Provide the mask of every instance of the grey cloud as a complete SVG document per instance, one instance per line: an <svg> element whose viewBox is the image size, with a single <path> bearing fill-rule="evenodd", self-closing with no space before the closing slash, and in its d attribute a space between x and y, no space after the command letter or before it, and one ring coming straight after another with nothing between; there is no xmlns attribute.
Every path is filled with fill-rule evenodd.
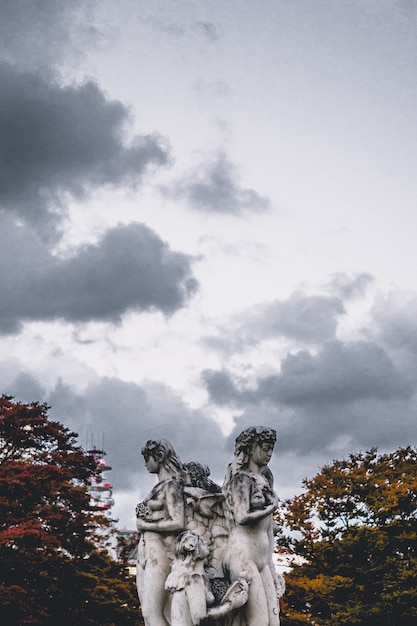
<svg viewBox="0 0 417 626"><path fill-rule="evenodd" d="M0 329L4 332L17 332L21 323L25 321L61 319L70 322L84 322L94 320L120 321L122 315L127 311L159 310L168 315L185 305L187 298L197 289L197 284L191 273L191 258L184 254L172 251L150 228L138 223L119 226L106 231L98 243L83 246L75 250L72 255L65 258L54 256L28 228L17 226L3 219L1 257L0 290L2 296L0 303Z"/></svg>
<svg viewBox="0 0 417 626"><path fill-rule="evenodd" d="M207 388L211 401L218 405L224 405L232 403L240 397L230 373L225 370L218 371L209 369L205 369L201 375L203 380Z"/></svg>
<svg viewBox="0 0 417 626"><path fill-rule="evenodd" d="M293 354L289 353L282 361L280 373L257 379L257 390L247 389L239 392L229 373L206 370L204 375L209 391L213 393L212 400L223 404L229 401L234 402L239 399L249 403L255 403L260 400L291 406L304 406L314 404L335 406L367 398L381 399L406 395L412 391L396 370L389 356L383 349L373 342L362 341L346 343L336 340L326 343L321 351L316 356L305 350Z"/></svg>
<svg viewBox="0 0 417 626"><path fill-rule="evenodd" d="M281 363L281 374L259 380L258 394L271 398L289 405L305 405L313 403L338 405L370 397L380 399L400 396L409 392L407 386L396 371L393 363L387 353L375 343L366 341L346 343L335 340L325 344L324 348L315 356L306 351L301 351L293 355L289 354Z"/></svg>
<svg viewBox="0 0 417 626"><path fill-rule="evenodd" d="M412 292L391 291L387 296L380 295L377 299L372 310L372 319L381 340L390 347L399 350L404 350L415 358L417 351L417 295Z"/></svg>
<svg viewBox="0 0 417 626"><path fill-rule="evenodd" d="M189 205L193 209L208 213L239 215L246 212L261 212L271 208L270 200L266 197L261 196L252 189L241 189L239 182L236 168L230 161L224 153L219 153L213 161L204 164L176 183L172 189L164 189L165 193L173 198L184 199Z"/></svg>
<svg viewBox="0 0 417 626"><path fill-rule="evenodd" d="M102 440L104 429L98 429L94 432L89 426L90 422L100 414L95 409L91 410L87 405L86 399L84 393L75 391L70 385L68 385L60 378L53 389L49 393L45 392L41 400L46 401L51 408L51 417L60 421L80 435L80 443L83 447L87 447L90 435L99 436ZM20 395L16 394L15 398L20 399Z"/></svg>
<svg viewBox="0 0 417 626"><path fill-rule="evenodd" d="M40 1L30 0L0 0L0 57L19 67L29 69L35 69L46 72L60 64L70 56L75 58L81 54L80 50L85 50L87 43L96 41L97 34L92 25L95 0L44 0Z"/></svg>
<svg viewBox="0 0 417 626"><path fill-rule="evenodd" d="M249 312L247 322L243 325L245 332L253 337L266 338L282 336L302 342L315 343L323 342L335 336L339 316L345 313L345 309L341 300L334 297L307 295L297 291L284 301L276 301L256 307Z"/></svg>
<svg viewBox="0 0 417 626"><path fill-rule="evenodd" d="M220 36L218 28L213 22L200 20L189 22L185 22L163 21L159 18L148 17L144 21L151 25L155 29L165 34L176 37L182 37L203 39L209 43L213 43L218 40Z"/></svg>
<svg viewBox="0 0 417 626"><path fill-rule="evenodd" d="M111 479L119 490L150 486L155 481L147 473L140 451L148 439L166 438L171 442L184 463L195 459L210 466L213 478L219 481L223 478L226 465L229 460L224 438L218 425L201 411L191 409L171 388L159 383L148 383L140 385L115 378L100 378L82 391L77 391L61 380L48 393L32 374L20 373L4 392L8 394L14 394L16 400L27 402L35 401L46 402L50 407L50 417L61 422L79 435L79 442L85 448L103 443L107 458L113 468Z"/></svg>
<svg viewBox="0 0 417 626"><path fill-rule="evenodd" d="M139 494L146 495L156 480L146 471L140 449L148 439L164 437L170 440L183 461L197 460L210 466L212 479L221 485L227 465L233 458L233 438L225 438L216 423L202 411L190 409L169 387L156 383L148 383L140 385L115 378L103 378L90 385L83 391L78 391L61 381L48 393L34 375L18 374L13 367L15 379L4 391L9 394L13 388L16 400L46 402L50 407L50 417L61 422L79 434L79 441L86 449L93 443L100 447L102 443L107 454L106 458L113 470L106 476L114 485L114 496L117 504L119 492L130 491L132 516ZM274 468L281 457L282 447L279 442L273 461ZM283 481L291 468L285 467L280 477ZM8 364L0 362L0 371L7 370ZM291 485L296 492L301 485L292 481ZM253 417L251 424L259 423L258 415ZM275 425L268 417L266 423ZM25 379L28 385L25 389Z"/></svg>
<svg viewBox="0 0 417 626"><path fill-rule="evenodd" d="M134 482L139 474L142 480L147 480L147 475L140 452L141 447L150 439L163 437L171 441L183 461L197 460L210 466L213 477L222 478L227 460L223 436L217 424L200 411L190 409L170 388L162 384L152 383L141 385L112 378L103 378L80 394L61 382L47 398L53 418L62 421L78 432L81 440L88 438L88 433L94 434L100 439L104 435L104 444L109 460L113 467L112 480L119 489L138 487Z"/></svg>
<svg viewBox="0 0 417 626"><path fill-rule="evenodd" d="M159 135L136 136L128 143L123 138L129 118L129 111L121 102L108 99L95 83L89 82L76 86L62 86L54 82L49 82L37 74L17 73L10 65L1 64L0 79L2 86L0 97L0 210L11 212L19 219L31 224L41 231L49 232L58 225L64 213L65 193L81 199L98 186L125 184L135 187L150 166L160 166L169 163L169 150Z"/></svg>
<svg viewBox="0 0 417 626"><path fill-rule="evenodd" d="M219 34L218 30L215 24L211 22L207 21L196 21L195 26L196 30L202 33L206 40L210 42L214 42L218 40Z"/></svg>
<svg viewBox="0 0 417 626"><path fill-rule="evenodd" d="M46 391L37 379L31 374L27 372L21 371L17 375L7 386L0 390L0 394L10 395L19 399L19 401L28 403L36 401L40 402L44 400Z"/></svg>
<svg viewBox="0 0 417 626"><path fill-rule="evenodd" d="M292 452L299 456L309 455L313 461L316 455L324 456L323 462L375 446L387 450L392 450L401 445L408 445L417 440L417 427L415 418L417 407L416 397L383 399L368 398L335 407L323 405L319 407L313 403L309 406L289 408L283 405L274 405L260 401L256 407L246 406L241 415L235 419L236 425L231 437L241 430L254 422L254 414L260 423L265 423L277 429L279 450L284 453ZM318 464L313 464L309 471L314 472Z"/></svg>
<svg viewBox="0 0 417 626"><path fill-rule="evenodd" d="M405 373L396 368L388 353L373 342L358 342L344 343L335 340L327 343L317 356L303 350L282 360L280 373L258 379L255 389L252 385L244 385L241 378L237 380L226 370L218 371L206 370L203 375L212 403L233 407L239 414L234 433L252 423L268 423L279 430L282 449L302 452L323 451L334 455L338 449L345 454L360 447L401 445L417 439L417 427L415 415L417 403L414 386Z"/></svg>
<svg viewBox="0 0 417 626"><path fill-rule="evenodd" d="M284 338L304 344L321 345L326 341L334 338L337 330L338 318L345 313L343 302L339 298L319 295L307 295L301 292L295 292L286 300L279 300L254 306L238 315L224 328L220 328L218 336L209 336L204 338L203 343L211 349L226 353L233 353L241 351L262 341L277 338Z"/></svg>
<svg viewBox="0 0 417 626"><path fill-rule="evenodd" d="M363 295L368 287L374 282L373 276L365 272L352 276L342 272L340 272L332 275L327 288L333 293L346 300Z"/></svg>
<svg viewBox="0 0 417 626"><path fill-rule="evenodd" d="M115 498L119 490L149 491L154 481L145 470L140 450L147 439L165 437L171 441L183 461L198 460L211 466L213 480L221 483L227 463L232 459L234 437L248 425L263 424L276 428L278 432L276 452L271 462L279 491L299 491L301 479L329 460L375 445L387 450L416 441L417 427L415 417L417 406L416 397L352 397L352 401L337 405L313 402L298 406L285 404L270 396L248 397L247 392L232 391L239 404L239 416L235 418L235 428L227 440L221 433L217 424L200 410L193 410L169 387L156 383L137 384L113 378L102 378L91 384L83 391L76 391L61 380L49 394L32 374L18 375L14 366L15 380L7 388L16 391L16 399L46 401L51 407L50 415L78 433L80 442L86 447L92 436L100 443L103 439L108 461L113 467L110 478L115 486ZM224 371L222 376L210 378L219 389L230 386L230 376ZM39 393L44 395L29 398L30 393ZM132 494L132 510L135 502Z"/></svg>

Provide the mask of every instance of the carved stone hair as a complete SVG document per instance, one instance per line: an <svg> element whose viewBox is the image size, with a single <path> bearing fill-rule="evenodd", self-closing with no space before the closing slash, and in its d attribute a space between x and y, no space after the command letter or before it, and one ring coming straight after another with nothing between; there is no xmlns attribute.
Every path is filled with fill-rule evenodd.
<svg viewBox="0 0 417 626"><path fill-rule="evenodd" d="M178 536L176 540L174 553L176 558L183 560L190 556L194 560L199 560L205 558L208 554L206 545L204 541L198 533L191 530L186 530Z"/></svg>
<svg viewBox="0 0 417 626"><path fill-rule="evenodd" d="M183 590L195 580L195 571L196 563L204 559L209 555L209 551L203 539L198 533L191 530L183 531L175 540L174 558L170 573L167 578L165 584L165 589L172 593Z"/></svg>
<svg viewBox="0 0 417 626"><path fill-rule="evenodd" d="M173 478L184 480L186 474L184 470L183 465L170 442L164 438L159 440L148 440L142 449L141 452L146 461L149 457L153 457L157 461L166 469Z"/></svg>
<svg viewBox="0 0 417 626"><path fill-rule="evenodd" d="M222 490L220 486L215 483L209 478L210 474L210 470L208 466L201 464L197 462L191 462L184 464L184 469L186 469L188 473L190 483L193 487L197 487L203 489L208 492L213 493L220 493Z"/></svg>
<svg viewBox="0 0 417 626"><path fill-rule="evenodd" d="M269 427L259 426L254 427L250 427L241 432L235 440L235 457L246 457L242 464L246 465L248 463L254 444L257 443L261 445L267 443L274 446L277 438L277 434L275 430Z"/></svg>
<svg viewBox="0 0 417 626"><path fill-rule="evenodd" d="M240 471L245 471L248 466L253 449L254 444L262 444L267 443L274 447L277 437L277 432L272 428L261 426L247 428L239 434L235 441L235 448L234 459L227 468L223 486L223 492L230 508L232 502L231 497L231 484L234 476ZM272 488L273 477L269 467L265 467L260 470Z"/></svg>

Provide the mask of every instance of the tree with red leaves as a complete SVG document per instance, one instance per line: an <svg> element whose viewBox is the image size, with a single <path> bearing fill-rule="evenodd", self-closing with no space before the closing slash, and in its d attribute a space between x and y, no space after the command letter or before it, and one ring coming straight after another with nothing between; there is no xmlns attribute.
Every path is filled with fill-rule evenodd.
<svg viewBox="0 0 417 626"><path fill-rule="evenodd" d="M102 544L103 533L99 533L107 522L105 518L91 508L88 484L96 469L94 459L85 453L77 443L77 436L59 423L48 418L46 404L21 404L4 395L0 401L0 622L9 626L37 625L64 626L140 624L138 604L133 584L125 569L110 558Z"/></svg>

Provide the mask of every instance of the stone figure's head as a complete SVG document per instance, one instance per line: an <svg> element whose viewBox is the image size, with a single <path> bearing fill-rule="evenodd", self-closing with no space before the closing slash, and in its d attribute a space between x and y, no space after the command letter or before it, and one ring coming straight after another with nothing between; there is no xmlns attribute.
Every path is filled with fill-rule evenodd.
<svg viewBox="0 0 417 626"><path fill-rule="evenodd" d="M194 487L201 488L209 492L213 493L217 493L221 492L221 487L217 485L209 478L210 474L210 470L208 466L201 464L197 462L190 462L183 465L188 473L190 483Z"/></svg>
<svg viewBox="0 0 417 626"><path fill-rule="evenodd" d="M202 560L209 556L209 549L199 534L188 529L179 535L176 540L174 553L176 559L182 561L189 560L193 561Z"/></svg>
<svg viewBox="0 0 417 626"><path fill-rule="evenodd" d="M277 437L277 432L272 428L261 426L247 428L239 434L235 441L235 458L240 466L244 467L248 464L251 457L255 458L260 465L267 465L270 459Z"/></svg>
<svg viewBox="0 0 417 626"><path fill-rule="evenodd" d="M148 440L141 452L145 460L145 465L150 473L158 473L161 467L165 468L172 477L181 478L183 477L183 466L171 443L165 439L161 439L159 440Z"/></svg>

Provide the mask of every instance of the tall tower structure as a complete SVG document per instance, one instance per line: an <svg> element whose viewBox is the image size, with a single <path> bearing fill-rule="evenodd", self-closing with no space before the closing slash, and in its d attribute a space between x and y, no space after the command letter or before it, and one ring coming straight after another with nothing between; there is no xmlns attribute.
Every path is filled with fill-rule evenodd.
<svg viewBox="0 0 417 626"><path fill-rule="evenodd" d="M97 471L96 476L91 478L89 489L91 500L91 505L97 510L110 515L112 506L114 505L114 501L112 497L113 493L113 486L108 479L107 474L112 468L105 460L106 453L104 450L104 440L100 447L95 444L93 436L90 436L90 444L87 453L92 456L95 462Z"/></svg>

